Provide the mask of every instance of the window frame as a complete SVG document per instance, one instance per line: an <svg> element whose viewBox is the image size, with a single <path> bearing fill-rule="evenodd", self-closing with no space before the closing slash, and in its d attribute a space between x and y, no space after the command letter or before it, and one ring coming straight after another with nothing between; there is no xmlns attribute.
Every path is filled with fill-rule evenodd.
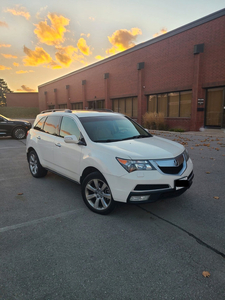
<svg viewBox="0 0 225 300"><path fill-rule="evenodd" d="M122 114L127 115L127 105L126 101L127 99L131 99L131 110L132 114L128 117L135 119L137 118L137 115L134 115L134 107L135 97L137 100L137 104L138 102L138 97L136 96L132 96L128 97L125 97L112 99L112 108L114 112L117 112ZM124 101L124 109L125 111L123 112L119 111L121 106L120 103L120 102ZM115 108L114 101L118 101L118 106L117 104L118 109L116 111ZM138 103L137 105L137 112L138 110Z"/></svg>
<svg viewBox="0 0 225 300"><path fill-rule="evenodd" d="M191 92L192 97L193 95L193 91L191 90L182 90L180 91L166 92L160 93L156 93L147 95L147 112L150 113L152 112L150 111L149 110L149 97L151 96L155 96L156 98L156 112L154 113L159 113L159 102L158 104L159 95L166 95L167 107L167 115L163 117L168 118L185 118L189 119L191 118L191 114L190 117L184 117L180 116L181 110L181 93L187 92L187 93ZM178 93L178 98L179 96L178 103L178 116L169 116L169 94L171 94L172 93ZM192 106L192 98L191 96L191 101L190 105Z"/></svg>

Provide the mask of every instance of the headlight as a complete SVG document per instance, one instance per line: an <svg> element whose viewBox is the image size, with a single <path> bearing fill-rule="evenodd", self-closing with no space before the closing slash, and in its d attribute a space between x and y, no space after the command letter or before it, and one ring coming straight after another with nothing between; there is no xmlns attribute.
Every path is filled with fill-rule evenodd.
<svg viewBox="0 0 225 300"><path fill-rule="evenodd" d="M150 163L148 160L131 160L119 158L116 158L119 163L124 167L126 171L130 173L137 170L142 171L149 170L153 170L154 168Z"/></svg>
<svg viewBox="0 0 225 300"><path fill-rule="evenodd" d="M188 149L185 149L184 154L185 159L187 162L189 158L189 154L187 150Z"/></svg>

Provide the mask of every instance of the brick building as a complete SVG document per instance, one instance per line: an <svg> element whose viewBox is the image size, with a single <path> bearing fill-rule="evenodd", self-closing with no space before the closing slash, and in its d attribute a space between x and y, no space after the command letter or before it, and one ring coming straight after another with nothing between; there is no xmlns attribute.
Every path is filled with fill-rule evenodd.
<svg viewBox="0 0 225 300"><path fill-rule="evenodd" d="M38 108L39 106L38 93L36 92L15 92L11 93L7 93L7 107L33 107Z"/></svg>
<svg viewBox="0 0 225 300"><path fill-rule="evenodd" d="M129 49L123 52L39 86L39 106L40 110L51 108L68 108L72 109L93 108L106 108L123 113L142 123L142 117L146 111L162 113L170 127L177 127L189 130L197 130L201 127L225 127L225 8L219 11Z"/></svg>

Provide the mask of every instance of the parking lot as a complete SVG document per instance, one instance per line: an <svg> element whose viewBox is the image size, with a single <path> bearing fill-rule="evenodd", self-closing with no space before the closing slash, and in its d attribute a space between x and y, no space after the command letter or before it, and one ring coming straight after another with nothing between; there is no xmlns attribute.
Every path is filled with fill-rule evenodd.
<svg viewBox="0 0 225 300"><path fill-rule="evenodd" d="M36 179L31 176L26 158L25 147L26 140L14 140L10 138L0 138L0 270L0 299L6 300L57 299L197 299L225 299L225 134L218 135L201 133L195 135L180 133L156 133L162 137L177 141L185 145L193 161L195 178L192 187L180 197L163 200L153 203L138 205L118 204L116 209L108 216L97 215L89 210L83 202L79 185L49 172L45 178Z"/></svg>

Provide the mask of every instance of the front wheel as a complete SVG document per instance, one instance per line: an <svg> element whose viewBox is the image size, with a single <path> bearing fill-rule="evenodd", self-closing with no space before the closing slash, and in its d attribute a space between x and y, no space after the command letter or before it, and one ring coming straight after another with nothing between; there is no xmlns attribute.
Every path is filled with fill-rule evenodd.
<svg viewBox="0 0 225 300"><path fill-rule="evenodd" d="M31 173L33 177L38 178L43 177L47 174L47 170L41 166L37 153L33 150L29 152L28 157L29 168Z"/></svg>
<svg viewBox="0 0 225 300"><path fill-rule="evenodd" d="M22 127L18 127L14 129L12 134L13 138L18 139L24 139L26 136L26 130Z"/></svg>
<svg viewBox="0 0 225 300"><path fill-rule="evenodd" d="M114 208L116 204L114 200L113 199L111 191L109 186L104 177L98 172L94 172L90 174L84 179L84 180L81 187L83 199L88 208L94 212L99 214L103 214L105 215L110 213Z"/></svg>

